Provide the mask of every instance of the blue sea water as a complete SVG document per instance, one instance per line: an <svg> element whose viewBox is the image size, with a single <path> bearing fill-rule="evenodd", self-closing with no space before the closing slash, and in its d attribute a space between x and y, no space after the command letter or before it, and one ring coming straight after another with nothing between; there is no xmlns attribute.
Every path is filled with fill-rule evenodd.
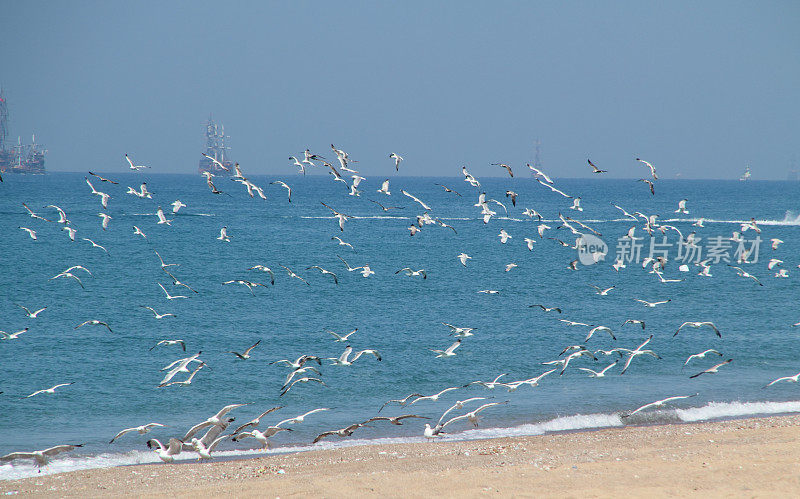
<svg viewBox="0 0 800 499"><path fill-rule="evenodd" d="M82 173L55 173L44 176L5 176L0 188L0 329L9 333L30 327L19 339L0 341L0 455L80 442L84 447L54 459L47 472L158 461L145 446L147 439L177 437L227 404L250 403L230 413L243 424L271 406L286 406L265 418L270 424L321 406L330 408L272 438L273 453L334 446L422 439L423 420L409 420L402 427L377 422L344 440L334 436L312 446L315 435L373 417L385 401L415 392L427 394L506 373L505 382L541 375L566 345L583 344L588 328L566 326L559 318L611 327L618 340L599 332L586 343L588 349L635 348L653 333L649 346L662 358L638 357L623 376L620 363L603 378L590 378L577 367L600 370L618 357L574 360L562 377L551 373L536 387L523 386L514 392L472 386L405 408L389 404L381 415L417 414L435 419L457 400L481 395L507 404L482 411L478 430L465 421L447 427L448 438L474 438L667 421L700 421L714 418L800 411L800 386L789 382L763 388L770 380L800 372L800 329L791 326L800 320L796 305L800 239L800 184L791 182L658 180L654 197L643 183L622 179L556 179L557 188L582 199L583 213L570 209L572 202L527 178L482 178L480 191L457 178L390 177L391 197L376 192L385 177L372 176L361 183L358 198L327 176L251 177L269 199L250 198L241 186L218 177L215 184L227 194L212 195L201 176L136 173L108 174L119 186L90 178L96 189L110 194L108 231L100 227L100 198L91 194ZM657 222L675 225L685 236L695 230L705 252L709 238L730 235L753 217L762 230L758 261L743 266L765 285L741 277L723 262L712 265L710 278L678 271L677 231L665 233L671 248L664 278L684 280L665 284L633 262L617 273L611 267L619 238L634 224L647 254L650 237L611 204L659 216ZM350 367L320 366L325 385L304 383L279 396L289 369L268 363L307 354L337 358L347 344L334 342L326 329L344 333L358 327L349 343L354 349L377 348L383 361L365 355ZM612 251L604 262L569 270L577 251L557 245L548 235L574 245L575 236L559 226L559 212L595 228ZM166 364L199 351L206 364L189 386L158 387ZM407 227L424 209L400 192L405 189L432 207L431 213L457 230L428 225L411 238ZM437 358L429 349L444 349L454 341L442 322L477 328L451 358ZM30 218L21 203L48 219L58 218L50 203L63 208L77 233L73 243L59 225ZM619 415L660 398L698 393L696 397L625 419ZM481 191L506 205L485 225L475 204ZM252 440L222 443L216 454L223 456L258 454ZM36 474L30 463L0 464L0 480ZM169 425L146 435L130 434L109 445L118 430L151 422ZM155 224L158 205L172 218L170 203L178 198L186 204L169 226ZM86 289L71 279L49 279L74 264L88 267L93 276L77 271ZM199 293L172 285L153 251L158 251L176 276ZM710 328L676 330L683 321L713 321L722 333L719 339ZM550 228L540 240L536 220L523 215L524 207L539 211ZM779 258L790 277L776 279L766 265L770 258ZM140 199L124 192L145 180L154 198ZM725 357L708 356L681 367L688 356L710 348L721 351ZM729 357L734 361L710 376L688 377ZM343 232L321 201L350 216ZM337 255L354 267L368 264L376 274L368 278L347 270ZM232 278L266 283L251 293L240 285L221 285ZM427 279L394 274L401 267L425 268ZM248 361L237 360L228 350L243 350L261 339ZM160 339L185 339L186 354L177 346L154 346ZM260 263L276 272L274 287L265 273L246 270ZM178 315L157 321L141 304ZM67 381L75 384L26 399L34 391ZM90 318L108 322L113 333L100 326L74 327ZM48 307L37 319L29 319L17 304L33 309ZM156 283L188 298L168 301ZM337 273L340 284L311 268L315 264ZM293 187L291 204L284 188L268 183L281 178ZM528 307L536 303L561 307L561 314ZM672 301L652 309L633 299ZM598 296L590 286L617 287L606 296ZM311 285L289 277L280 265L288 266ZM645 320L647 329L621 323L630 318ZM690 214L675 213L678 201L685 198ZM473 257L464 268L455 257L463 251ZM507 188L519 193L516 208L505 195ZM497 235L503 228L513 237L503 245ZM768 246L771 237L786 241L775 251ZM372 200L400 208L384 213ZM108 254L88 244L84 236L106 247ZM231 242L215 239L224 225ZM355 248L340 246L330 237L339 236ZM531 252L522 241L525 237L537 239ZM133 234L133 224L144 230L147 240ZM37 230L36 242L19 226ZM445 192L437 183L449 186L464 196ZM705 228L690 226L702 216ZM505 273L506 263L519 265Z"/></svg>

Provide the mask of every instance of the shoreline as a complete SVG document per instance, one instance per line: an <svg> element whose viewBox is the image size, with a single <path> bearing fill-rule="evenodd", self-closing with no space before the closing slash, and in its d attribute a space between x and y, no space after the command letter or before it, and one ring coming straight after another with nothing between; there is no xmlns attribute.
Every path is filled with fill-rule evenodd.
<svg viewBox="0 0 800 499"><path fill-rule="evenodd" d="M622 427L548 433L544 435L457 441L366 445L269 456L172 465L161 463L90 469L0 482L0 494L33 496L114 496L129 495L210 496L220 495L285 497L290 495L336 497L353 494L399 497L452 496L475 496L481 494L553 496L572 494L583 497L700 495L711 496L771 495L796 496L800 493L800 414L706 422Z"/></svg>

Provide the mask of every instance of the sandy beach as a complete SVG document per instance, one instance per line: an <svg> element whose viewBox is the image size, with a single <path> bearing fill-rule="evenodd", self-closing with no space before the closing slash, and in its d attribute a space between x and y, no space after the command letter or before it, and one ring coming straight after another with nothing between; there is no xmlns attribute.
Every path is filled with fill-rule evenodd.
<svg viewBox="0 0 800 499"><path fill-rule="evenodd" d="M461 442L442 442L363 446L243 460L201 463L144 465L80 471L0 483L0 494L23 496L170 496L305 497L384 496L397 497L464 496L609 497L613 496L796 497L800 494L800 415L701 423L638 427Z"/></svg>

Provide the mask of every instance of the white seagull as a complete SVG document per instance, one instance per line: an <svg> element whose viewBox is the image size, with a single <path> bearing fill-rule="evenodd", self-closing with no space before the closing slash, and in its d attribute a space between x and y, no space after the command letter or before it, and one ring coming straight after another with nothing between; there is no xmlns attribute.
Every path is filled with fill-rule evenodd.
<svg viewBox="0 0 800 499"><path fill-rule="evenodd" d="M159 427L165 427L165 425L158 423L149 423L147 424L122 430L113 437L109 442L109 444L114 442L117 439L129 433L136 432L140 434L145 434L149 432L154 428Z"/></svg>
<svg viewBox="0 0 800 499"><path fill-rule="evenodd" d="M135 165L126 152L125 157L126 160L129 164L129 168L132 170L137 171L142 169L149 168L149 166L141 165Z"/></svg>
<svg viewBox="0 0 800 499"><path fill-rule="evenodd" d="M651 407L659 407L669 402L690 398L699 395L697 394L686 396L676 396L670 397L650 403L644 405L629 413L621 414L621 417L626 418L631 416L641 411Z"/></svg>

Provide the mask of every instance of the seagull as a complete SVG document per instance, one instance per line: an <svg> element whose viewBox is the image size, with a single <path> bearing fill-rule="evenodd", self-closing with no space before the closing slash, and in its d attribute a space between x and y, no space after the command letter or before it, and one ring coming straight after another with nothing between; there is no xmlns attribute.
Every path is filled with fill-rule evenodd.
<svg viewBox="0 0 800 499"><path fill-rule="evenodd" d="M70 239L74 242L75 240L75 235L77 231L77 230L71 227L67 226L66 226L62 228L62 231L67 231Z"/></svg>
<svg viewBox="0 0 800 499"><path fill-rule="evenodd" d="M222 164L222 163L215 158L205 153L202 153L203 156L211 161L220 168L226 171L230 171L230 169Z"/></svg>
<svg viewBox="0 0 800 499"><path fill-rule="evenodd" d="M475 177L470 174L466 169L466 167L462 166L462 174L463 174L465 178L464 177L465 182L468 182L471 186L480 188L480 184Z"/></svg>
<svg viewBox="0 0 800 499"><path fill-rule="evenodd" d="M90 171L88 173L93 176L97 178L102 182L107 182L116 185L120 183L112 180L105 178Z"/></svg>
<svg viewBox="0 0 800 499"><path fill-rule="evenodd" d="M50 458L55 456L60 453L70 451L78 447L83 447L83 444L65 444L56 446L43 450L28 452L14 452L1 457L0 458L0 462L9 462L18 459L26 459L31 458L35 460L38 467L46 466Z"/></svg>
<svg viewBox="0 0 800 499"><path fill-rule="evenodd" d="M476 291L479 293L487 294L492 295L499 294L499 291L497 290L492 290L487 289L483 290Z"/></svg>
<svg viewBox="0 0 800 499"><path fill-rule="evenodd" d="M252 267L248 268L248 270L258 270L260 271L269 273L269 274L271 278L271 285L274 285L275 281L274 278L274 274L272 270L268 267L259 264Z"/></svg>
<svg viewBox="0 0 800 499"><path fill-rule="evenodd" d="M717 373L719 368L731 362L732 362L733 359L729 359L716 365L712 367L689 377L690 379L695 378L703 374L706 374Z"/></svg>
<svg viewBox="0 0 800 499"><path fill-rule="evenodd" d="M250 358L250 353L254 348L260 344L261 340L258 340L257 342L250 347L243 352L245 353L240 353L233 351L228 351L225 353L231 353L235 355L237 357L242 360L246 360Z"/></svg>
<svg viewBox="0 0 800 499"><path fill-rule="evenodd" d="M652 340L653 336L652 333L647 340L640 345L634 350L626 351L630 354L623 369L620 373L620 375L624 374L627 370L631 363L634 358L641 355L650 355L656 357L657 359L661 359L661 357L651 350L642 350L642 348L648 344Z"/></svg>
<svg viewBox="0 0 800 499"><path fill-rule="evenodd" d="M671 301L671 299L663 300L664 301L650 302L639 299L635 299L633 300L641 303L646 307L653 308L657 306L658 305L667 303Z"/></svg>
<svg viewBox="0 0 800 499"><path fill-rule="evenodd" d="M441 322L442 325L446 326L451 329L450 335L452 336L463 337L472 336L475 334L471 332L477 329L476 328L464 327L458 327L447 323Z"/></svg>
<svg viewBox="0 0 800 499"><path fill-rule="evenodd" d="M492 381L486 381L480 380L474 381L462 386L463 389L472 385L480 385L486 388L491 390L498 386L505 385L498 380L507 375L507 373L502 373L494 378ZM462 401L461 404L466 403L466 401ZM455 404L459 406L459 403ZM456 407L459 409L462 407Z"/></svg>
<svg viewBox="0 0 800 499"><path fill-rule="evenodd" d="M514 263L510 263L505 266L505 272L508 272L514 268L518 267L518 265Z"/></svg>
<svg viewBox="0 0 800 499"><path fill-rule="evenodd" d="M326 360L331 360L334 362L330 365L345 366L350 366L363 354L371 354L375 356L378 361L381 361L382 359L380 355L376 350L370 349L360 351L355 354L352 359L348 360L349 356L353 350L351 346L348 345L343 352L338 358L326 358Z"/></svg>
<svg viewBox="0 0 800 499"><path fill-rule="evenodd" d="M364 423L355 423L353 424L341 429L331 431L327 431L320 434L311 442L316 443L328 436L335 435L342 437L347 437L351 435L355 430L367 425Z"/></svg>
<svg viewBox="0 0 800 499"><path fill-rule="evenodd" d="M461 341L460 337L458 340L451 345L445 350L437 350L431 349L431 351L437 354L435 358L447 357L451 357L457 355L453 352L461 345Z"/></svg>
<svg viewBox="0 0 800 499"><path fill-rule="evenodd" d="M281 428L276 425L267 428L262 432L256 429L235 434L232 440L237 442L244 438L252 437L264 446L264 448L269 448L270 444L269 443L268 438L276 434L281 431L294 431L287 428Z"/></svg>
<svg viewBox="0 0 800 499"><path fill-rule="evenodd" d="M351 218L351 216L338 212L329 206L322 202L319 202L324 206L333 212L335 218L337 218L340 229L343 233L344 222L349 218Z"/></svg>
<svg viewBox="0 0 800 499"><path fill-rule="evenodd" d="M297 360L293 361L285 359L275 361L268 363L271 365L280 363L285 365L294 369L298 369L302 368L305 363L311 361L316 361L321 367L321 362L320 358L312 355L302 355Z"/></svg>
<svg viewBox="0 0 800 499"><path fill-rule="evenodd" d="M28 308L21 305L16 305L23 309L26 313L28 318L34 319L38 317L39 314L48 308L46 306L33 312L31 312Z"/></svg>
<svg viewBox="0 0 800 499"><path fill-rule="evenodd" d="M395 275L401 272L405 272L406 275L410 277L418 276L422 276L424 280L427 279L427 275L425 269L414 270L408 267L405 267L395 272Z"/></svg>
<svg viewBox="0 0 800 499"><path fill-rule="evenodd" d="M781 377L774 380L769 383L762 388L766 388L775 384L782 381L794 382L797 383L800 378L800 373L799 373L792 376Z"/></svg>
<svg viewBox="0 0 800 499"><path fill-rule="evenodd" d="M334 342L347 342L348 338L353 334L358 331L358 328L356 328L351 331L345 335L340 335L337 333L333 331L328 330L324 331L330 334L335 338Z"/></svg>
<svg viewBox="0 0 800 499"><path fill-rule="evenodd" d="M28 212L31 218L38 219L48 222L52 222L51 221L36 214L23 202L22 204L23 206Z"/></svg>
<svg viewBox="0 0 800 499"><path fill-rule="evenodd" d="M511 238L513 238L503 229L502 228L500 232L498 235L502 244L506 244L507 240Z"/></svg>
<svg viewBox="0 0 800 499"><path fill-rule="evenodd" d="M464 419L468 419L476 428L478 425L478 419L477 414L481 411L487 408L508 403L508 400L503 402L496 402L484 404L473 411L463 415L458 416L453 418L441 425L443 428L452 423Z"/></svg>
<svg viewBox="0 0 800 499"><path fill-rule="evenodd" d="M188 206L179 200L177 200L171 203L172 209L172 213L175 214L182 208Z"/></svg>
<svg viewBox="0 0 800 499"><path fill-rule="evenodd" d="M307 281L292 271L292 270L285 266L278 264L285 269L290 277L296 278L305 283L308 285L310 285Z"/></svg>
<svg viewBox="0 0 800 499"><path fill-rule="evenodd" d="M404 190L401 190L402 194L403 194L408 197L420 204L425 210L432 211L432 208L413 195Z"/></svg>
<svg viewBox="0 0 800 499"><path fill-rule="evenodd" d="M168 292L161 283L158 283L159 287L163 290L165 294L167 299L170 300L184 298L188 298L187 296L179 295L173 296L168 293Z"/></svg>
<svg viewBox="0 0 800 499"><path fill-rule="evenodd" d="M605 289L603 289L597 286L589 284L589 286L596 289L596 294L600 295L601 296L607 296L610 291L614 289L615 289L615 285Z"/></svg>
<svg viewBox="0 0 800 499"><path fill-rule="evenodd" d="M65 278L71 278L77 281L81 286L81 287L85 289L80 279L75 275L70 272L63 272L49 279L51 280L64 277Z"/></svg>
<svg viewBox="0 0 800 499"><path fill-rule="evenodd" d="M171 437L168 443L168 447L165 447L158 439L151 439L147 441L148 448L153 449L158 455L161 460L166 463L170 463L174 461L174 456L180 453L182 449L183 443L182 441Z"/></svg>
<svg viewBox="0 0 800 499"><path fill-rule="evenodd" d="M313 381L319 383L324 386L327 386L323 381L317 378L311 377L303 377L298 379L291 382L288 386L284 387L280 395L281 396L285 395L295 384L300 383L307 383Z"/></svg>
<svg viewBox="0 0 800 499"><path fill-rule="evenodd" d="M378 412L379 414L385 406L393 402L397 403L401 406L405 406L409 401L413 397L422 397L422 395L418 393L413 393L402 399L393 399L388 401L382 405Z"/></svg>
<svg viewBox="0 0 800 499"><path fill-rule="evenodd" d="M601 331L606 332L611 336L613 340L617 340L613 333L613 331L609 328L605 326L596 326L589 331L584 341L585 342L586 342L593 336L595 332Z"/></svg>
<svg viewBox="0 0 800 499"><path fill-rule="evenodd" d="M653 194L654 196L654 184L650 180L644 179L639 179L638 181L646 183L649 187L652 196Z"/></svg>
<svg viewBox="0 0 800 499"><path fill-rule="evenodd" d="M781 266L779 265L784 262L783 261L779 259L773 258L768 263L767 269L772 270L777 266Z"/></svg>
<svg viewBox="0 0 800 499"><path fill-rule="evenodd" d="M74 327L74 329L77 329L85 325L101 325L105 327L110 331L108 332L113 332L107 323L102 321L91 319L93 320L88 320Z"/></svg>
<svg viewBox="0 0 800 499"><path fill-rule="evenodd" d="M534 304L529 306L528 308L538 307L545 311L546 312L550 312L554 311L560 314L563 311L559 308L557 307L545 307L544 305L538 304Z"/></svg>
<svg viewBox="0 0 800 499"><path fill-rule="evenodd" d="M645 321L633 319L628 319L621 325L623 326L629 323L633 324L637 324L641 325L641 326L644 331L645 327Z"/></svg>
<svg viewBox="0 0 800 499"><path fill-rule="evenodd" d="M615 362L605 367L605 368L598 372L591 369L580 367L578 369L585 372L589 373L589 377L605 377L605 373L611 368L615 366L620 361L615 361Z"/></svg>
<svg viewBox="0 0 800 499"><path fill-rule="evenodd" d="M463 197L461 194L454 190L442 184L435 183L434 185L436 185L441 187L446 191L444 192L453 193L459 196L459 197Z"/></svg>
<svg viewBox="0 0 800 499"><path fill-rule="evenodd" d="M43 393L50 394L54 394L56 389L64 386L68 386L74 384L74 381L69 383L63 383L55 385L50 388L46 389L38 390L23 398L29 398Z"/></svg>
<svg viewBox="0 0 800 499"><path fill-rule="evenodd" d="M81 239L88 242L95 248L99 248L108 253L107 249L101 245L98 244L92 240L88 238L83 238Z"/></svg>
<svg viewBox="0 0 800 499"><path fill-rule="evenodd" d="M255 296L252 288L260 286L267 287L262 284L245 280L239 279L225 281L221 284L225 285L230 284L239 284L244 286L248 288L251 293L251 295Z"/></svg>
<svg viewBox="0 0 800 499"><path fill-rule="evenodd" d="M420 401L426 400L430 400L435 402L439 400L442 395L453 390L456 390L463 387L449 387L439 392L429 396L421 396L406 404L410 406Z"/></svg>
<svg viewBox="0 0 800 499"><path fill-rule="evenodd" d="M773 238L771 239L770 240L772 249L775 250L779 247L778 246L784 242L783 240L777 238Z"/></svg>
<svg viewBox="0 0 800 499"><path fill-rule="evenodd" d="M649 168L650 172L652 176L653 180L657 180L658 178L656 174L656 171L652 164L646 161L639 158L635 158L636 161L638 161L642 163Z"/></svg>
<svg viewBox="0 0 800 499"><path fill-rule="evenodd" d="M686 208L686 203L689 199L683 199L678 202L678 209L674 211L676 212L674 213L679 213L688 214L689 212ZM700 225L702 228L702 223Z"/></svg>
<svg viewBox="0 0 800 499"><path fill-rule="evenodd" d="M179 381L175 381L163 382L157 386L160 388L163 387L167 387L173 385L186 386L191 384L195 376L202 368L206 366L205 362L201 362L190 375L187 379Z"/></svg>
<svg viewBox="0 0 800 499"><path fill-rule="evenodd" d="M306 270L308 270L314 268L319 270L323 275L327 274L332 276L335 284L338 284L338 279L336 274L321 267L316 265L313 265L306 268Z"/></svg>
<svg viewBox="0 0 800 499"><path fill-rule="evenodd" d="M338 236L334 236L330 239L332 240L336 240L337 241L339 245L349 247L355 251L353 246L352 245L352 244L345 242L339 237Z"/></svg>
<svg viewBox="0 0 800 499"><path fill-rule="evenodd" d="M717 355L721 357L723 354L713 349L709 349L704 351L697 354L690 355L686 360L683 366L685 367L692 359L699 358L704 358L706 354L712 353Z"/></svg>
<svg viewBox="0 0 800 499"><path fill-rule="evenodd" d="M631 416L645 409L652 407L659 407L669 402L693 397L699 395L697 394L686 396L675 396L666 398L661 400L646 404L629 413L625 414L621 414L621 417L626 418Z"/></svg>
<svg viewBox="0 0 800 499"><path fill-rule="evenodd" d="M536 179L539 184L544 186L550 189L551 191L561 195L564 197L568 198L572 198L573 197L556 188L552 185L550 183L546 183L537 178L538 179Z"/></svg>
<svg viewBox="0 0 800 499"><path fill-rule="evenodd" d="M387 179L383 181L381 188L376 191L387 195L391 195L391 193L389 190L389 179Z"/></svg>
<svg viewBox="0 0 800 499"><path fill-rule="evenodd" d="M298 167L303 175L305 175L305 167L303 163L307 162L305 161L304 160L302 164L295 156L289 156L289 160L293 161L293 165Z"/></svg>
<svg viewBox="0 0 800 499"><path fill-rule="evenodd" d="M581 326L592 327L594 326L586 323L578 322L577 322L565 319L557 319L561 322L565 323L570 326Z"/></svg>
<svg viewBox="0 0 800 499"><path fill-rule="evenodd" d="M292 191L291 187L284 182L279 180L277 181L270 182L270 185L275 184L279 185L287 189L288 195L288 200L291 204L291 197Z"/></svg>
<svg viewBox="0 0 800 499"><path fill-rule="evenodd" d="M0 335L2 335L2 340L9 340L18 339L20 335L28 331L29 329L28 327L24 328L24 329L10 334L4 331L0 331Z"/></svg>
<svg viewBox="0 0 800 499"><path fill-rule="evenodd" d="M539 177L543 178L545 182L549 184L553 184L553 182L545 173L529 164L526 164L530 170L531 170L534 177L537 181L539 181Z"/></svg>
<svg viewBox="0 0 800 499"><path fill-rule="evenodd" d="M577 197L573 198L573 205L569 208L579 211L583 211L583 209L580 205L581 198L580 197Z"/></svg>
<svg viewBox="0 0 800 499"><path fill-rule="evenodd" d="M180 266L180 264L170 263L172 264L166 264L161 256L158 252L154 250L154 252L157 256L159 258L161 269L165 269L171 266Z"/></svg>
<svg viewBox="0 0 800 499"><path fill-rule="evenodd" d="M262 418L267 415L271 413L284 407L285 406L275 406L262 413L257 417L249 422L242 425L236 429L233 433L234 435L238 434L247 428L254 427L258 426Z"/></svg>
<svg viewBox="0 0 800 499"><path fill-rule="evenodd" d="M376 201L369 199L367 199L371 202L372 202L377 205L385 212L387 212L392 209L404 209L404 207L394 206L385 206L382 204Z"/></svg>
<svg viewBox="0 0 800 499"><path fill-rule="evenodd" d="M730 266L735 269L736 269L738 275L745 278L750 278L752 279L761 286L763 286L763 284L754 276L743 270L742 268L734 266Z"/></svg>
<svg viewBox="0 0 800 499"><path fill-rule="evenodd" d="M48 205L47 207L53 208L57 210L59 214L59 218L60 219L55 222L67 225L71 223L67 218L66 215L65 211L61 208L55 205Z"/></svg>
<svg viewBox="0 0 800 499"><path fill-rule="evenodd" d="M220 230L220 235L215 239L220 240L226 242L230 242L230 236L228 236L227 231L227 226L223 226Z"/></svg>
<svg viewBox="0 0 800 499"><path fill-rule="evenodd" d="M274 426L278 427L284 424L295 424L304 422L305 417L318 412L327 411L331 409L327 408L317 408L295 417L286 419L281 421Z"/></svg>
<svg viewBox="0 0 800 499"><path fill-rule="evenodd" d="M159 385L162 386L171 380L174 376L180 372L190 372L187 366L193 362L204 364L199 358L201 351L189 357L178 359L161 369L161 371L167 370L166 374Z"/></svg>
<svg viewBox="0 0 800 499"><path fill-rule="evenodd" d="M166 425L158 423L149 423L147 424L122 430L113 437L109 442L109 444L114 442L117 439L129 433L136 432L140 434L145 434L149 432L154 428L159 427L165 427Z"/></svg>
<svg viewBox="0 0 800 499"><path fill-rule="evenodd" d="M365 423L376 421L387 421L394 425L400 426L404 423L400 422L404 419L412 418L427 419L431 418L422 416L419 415L410 414L408 415L404 415L392 417L383 417L379 416L377 417L373 417L366 421Z"/></svg>
<svg viewBox="0 0 800 499"><path fill-rule="evenodd" d="M396 171L400 172L399 171L399 165L402 160L403 162L403 157L402 157L395 153L392 153L388 156L395 161Z"/></svg>
<svg viewBox="0 0 800 499"><path fill-rule="evenodd" d="M699 328L704 326L708 326L712 328L715 332L717 336L721 338L721 334L717 327L711 322L705 321L707 322L687 322L682 323L681 325L673 336L674 337L679 333L682 328L687 327Z"/></svg>
<svg viewBox="0 0 800 499"><path fill-rule="evenodd" d="M589 158L588 160L587 158L588 165L592 168L592 172L595 173L607 173L607 171L605 170L601 170L594 165Z"/></svg>
<svg viewBox="0 0 800 499"><path fill-rule="evenodd" d="M493 163L490 165L498 166L504 168L508 173L511 178L513 178L514 177L513 172L510 166L506 164L500 163Z"/></svg>
<svg viewBox="0 0 800 499"><path fill-rule="evenodd" d="M141 169L150 168L149 166L141 165L134 165L133 161L132 161L126 153L125 156L126 160L129 164L129 168L132 170L137 171Z"/></svg>
<svg viewBox="0 0 800 499"><path fill-rule="evenodd" d="M164 345L165 346L173 345L177 344L181 345L183 351L186 351L186 348L184 340L178 339L174 339L176 340L162 340L149 349L151 351L158 346ZM150 307L145 307L148 308Z"/></svg>
<svg viewBox="0 0 800 499"><path fill-rule="evenodd" d="M134 235L139 235L146 239L147 237L143 231L138 227L134 225L133 227L134 231Z"/></svg>
<svg viewBox="0 0 800 499"><path fill-rule="evenodd" d="M468 259L472 259L472 257L464 253L462 253L457 256L457 257L460 261L462 264L462 265L466 267L466 262Z"/></svg>
<svg viewBox="0 0 800 499"><path fill-rule="evenodd" d="M18 227L18 228L27 232L31 239L36 240L37 240L37 236L36 231L26 227L20 227L22 226Z"/></svg>
<svg viewBox="0 0 800 499"><path fill-rule="evenodd" d="M186 441L199 431L210 426L220 426L227 425L227 420L223 418L232 410L248 405L249 404L232 404L224 407L218 412L204 421L192 427L186 434L182 440Z"/></svg>

